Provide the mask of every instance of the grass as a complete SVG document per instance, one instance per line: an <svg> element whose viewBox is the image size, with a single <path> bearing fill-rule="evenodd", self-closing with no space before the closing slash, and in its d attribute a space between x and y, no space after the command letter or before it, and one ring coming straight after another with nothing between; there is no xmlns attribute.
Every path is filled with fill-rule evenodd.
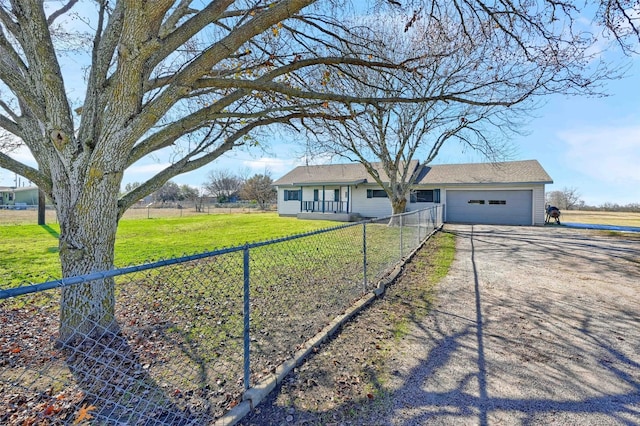
<svg viewBox="0 0 640 426"><path fill-rule="evenodd" d="M227 409L227 396L240 392L236 379L241 375L242 297L242 256L235 253L149 272L136 273L126 278L131 285L118 285L117 317L126 335L140 346L140 364L150 364L148 373L158 383L170 383L171 389L191 390L199 386L218 387L214 379L222 377L225 392L210 397ZM252 283L252 375L264 371L287 356L348 305L362 289L360 276L362 233L346 227L326 239L325 234L256 249L251 253ZM273 214L217 215L176 218L122 220L116 242L116 266L268 239L338 225L334 222L302 221L291 218L281 218ZM0 275L17 267L38 272L46 260L58 263L55 251L58 228L54 226L23 225L0 227L0 246ZM454 236L439 232L427 246L429 253L438 252L435 256L423 253L414 257L418 270L413 273L414 288L401 304L393 307L399 331L393 335L407 332L409 323L404 323L400 312L406 308L412 320L427 313L432 303L432 285L446 273L453 257ZM384 261L378 250L396 258L398 229L380 224L367 226L368 266L373 270ZM7 253L17 248L32 256L28 263L19 256L6 264ZM439 250L441 245L450 246L443 255Z"/></svg>
<svg viewBox="0 0 640 426"><path fill-rule="evenodd" d="M384 317L382 321L389 326L393 339L386 340L380 350L376 352L371 363L374 367L374 372L360 371L365 378L365 393L372 393L377 404L383 404L388 401L386 386L389 380L388 372L385 367L389 358L398 342L409 334L414 327L418 324L429 314L435 301L435 286L447 275L455 256L455 235L447 232L436 233L405 267L404 275L395 286L401 285L401 289L392 287L389 291L395 296L386 295L387 303L380 311ZM368 400L366 407L371 407Z"/></svg>
<svg viewBox="0 0 640 426"><path fill-rule="evenodd" d="M416 323L428 314L434 301L433 287L447 275L454 258L455 252L455 235L450 233L440 232L434 236L432 241L433 247L428 252L428 257L416 256L413 261L417 270L429 271L424 276L422 285L415 286L407 289L407 298L413 301L411 314L409 316L405 315L400 315L395 318L391 318L394 331L394 337L398 340L406 336L410 329L412 324Z"/></svg>
<svg viewBox="0 0 640 426"><path fill-rule="evenodd" d="M640 213L622 212L587 211L563 210L561 213L561 222L607 225L622 226L629 226L640 227Z"/></svg>
<svg viewBox="0 0 640 426"><path fill-rule="evenodd" d="M261 241L339 225L335 222L325 221L303 221L292 218L279 217L276 213L251 214L220 214L150 219L122 219L117 232L115 251L115 265L119 267L239 245L249 242ZM60 278L60 270L58 252L58 241L59 225L0 225L0 281L4 287L18 284L26 281L33 282Z"/></svg>

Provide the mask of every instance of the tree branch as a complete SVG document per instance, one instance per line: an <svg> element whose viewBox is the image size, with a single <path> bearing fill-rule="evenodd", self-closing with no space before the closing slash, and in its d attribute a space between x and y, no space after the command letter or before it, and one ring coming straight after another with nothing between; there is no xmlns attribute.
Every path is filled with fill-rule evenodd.
<svg viewBox="0 0 640 426"><path fill-rule="evenodd" d="M77 0L69 0L67 4L52 13L47 20L47 23L49 26L52 25L55 20L56 19L60 16L72 9L74 5L79 1Z"/></svg>
<svg viewBox="0 0 640 426"><path fill-rule="evenodd" d="M41 0L22 0L22 7L14 9L14 13L25 37L22 46L29 65L29 78L33 81L38 81L38 85L34 83L35 97L40 105L35 104L34 97L25 96L25 100L32 101L27 103L31 109L39 114L40 120L44 123L49 123L55 128L60 129L68 135L73 135L73 124L71 120L70 108L67 99L61 72L43 9L43 4ZM19 93L29 93L26 89L22 89ZM49 131L53 129L45 129Z"/></svg>
<svg viewBox="0 0 640 426"><path fill-rule="evenodd" d="M192 2L186 1L178 7L161 28L159 34L162 39L162 46L147 60L147 66L152 69L159 63L173 53L184 44L205 27L215 21L221 16L229 5L233 4L234 0L220 0L210 2L205 8L195 14L177 29L173 26L183 16L192 11L187 6Z"/></svg>
<svg viewBox="0 0 640 426"><path fill-rule="evenodd" d="M231 55L248 40L288 17L317 0L284 0L259 13L248 22L240 26L205 50L181 70L175 74L174 78L167 88L158 97L148 104L144 106L142 112L129 122L128 131L132 135L131 144L147 131L146 122L142 117L154 116L159 117L163 116L176 101L190 94L196 81L211 70L214 65Z"/></svg>
<svg viewBox="0 0 640 426"><path fill-rule="evenodd" d="M315 114L311 114L299 112L279 117L258 120L245 126L227 138L217 147L214 150L194 159L194 155L204 152L204 146L198 153L192 150L179 160L121 198L119 202L119 208L122 213L137 201L161 187L164 183L176 175L195 170L211 162L233 148L242 144L235 143L256 128L272 124L289 122L293 120L305 118L321 118L327 120L334 120L341 121L349 119L351 116L333 116L321 113Z"/></svg>
<svg viewBox="0 0 640 426"><path fill-rule="evenodd" d="M51 192L51 182L50 178L40 171L15 160L6 154L0 152L0 167L5 168L27 178L33 182L39 187L49 193Z"/></svg>
<svg viewBox="0 0 640 426"><path fill-rule="evenodd" d="M0 128L4 129L8 132L14 135L19 138L23 139L22 129L20 127L16 122L12 120L14 117L12 113L6 108L8 108L4 102L0 102L0 106L11 114L11 118L8 117L0 113Z"/></svg>

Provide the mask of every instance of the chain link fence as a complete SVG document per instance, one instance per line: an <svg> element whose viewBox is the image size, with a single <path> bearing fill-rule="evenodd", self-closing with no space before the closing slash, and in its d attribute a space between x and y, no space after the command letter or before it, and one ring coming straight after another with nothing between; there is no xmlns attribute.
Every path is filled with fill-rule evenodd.
<svg viewBox="0 0 640 426"><path fill-rule="evenodd" d="M0 423L14 425L96 424L104 425L197 425L221 423L228 412L241 403L243 394L291 360L304 344L366 294L370 294L387 275L441 225L441 207L351 224L295 236L74 278L0 290ZM75 335L63 344L58 340L61 290L73 286L85 286L104 279L115 281L115 327L96 327L93 332Z"/></svg>

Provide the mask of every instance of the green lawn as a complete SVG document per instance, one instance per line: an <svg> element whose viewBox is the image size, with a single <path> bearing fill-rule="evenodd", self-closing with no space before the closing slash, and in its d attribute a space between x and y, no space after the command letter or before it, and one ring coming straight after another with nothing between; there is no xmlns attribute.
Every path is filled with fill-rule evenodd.
<svg viewBox="0 0 640 426"><path fill-rule="evenodd" d="M229 214L209 215L155 219L121 219L117 235L115 263L117 267L125 266L239 245L281 237L339 225L335 222L325 221L302 221L295 218L282 218L275 213L253 214ZM25 281L36 282L60 278L57 236L60 228L56 225L0 225L0 287L6 288Z"/></svg>

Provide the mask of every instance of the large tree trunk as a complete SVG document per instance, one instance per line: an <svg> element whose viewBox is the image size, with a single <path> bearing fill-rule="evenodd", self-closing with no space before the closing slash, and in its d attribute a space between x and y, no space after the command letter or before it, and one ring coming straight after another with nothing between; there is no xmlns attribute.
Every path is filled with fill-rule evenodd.
<svg viewBox="0 0 640 426"><path fill-rule="evenodd" d="M108 270L113 267L115 239L119 215L117 201L121 173L101 173L98 167L92 166L82 181L75 183L67 182L56 191L55 203L60 224L59 250L63 277L70 277ZM60 342L73 345L77 338L89 337L96 338L110 331L115 333L118 329L115 320L115 285L113 279L100 279L66 287L62 291L60 317Z"/></svg>
<svg viewBox="0 0 640 426"><path fill-rule="evenodd" d="M393 215L405 213L406 207L407 202L406 197L402 196L403 197L393 197L391 201L392 207L392 213Z"/></svg>
<svg viewBox="0 0 640 426"><path fill-rule="evenodd" d="M391 197L392 213L392 217L389 222L388 226L399 226L402 224L400 216L396 216L405 212L407 202L406 197L402 196L403 197L395 196L395 195Z"/></svg>

